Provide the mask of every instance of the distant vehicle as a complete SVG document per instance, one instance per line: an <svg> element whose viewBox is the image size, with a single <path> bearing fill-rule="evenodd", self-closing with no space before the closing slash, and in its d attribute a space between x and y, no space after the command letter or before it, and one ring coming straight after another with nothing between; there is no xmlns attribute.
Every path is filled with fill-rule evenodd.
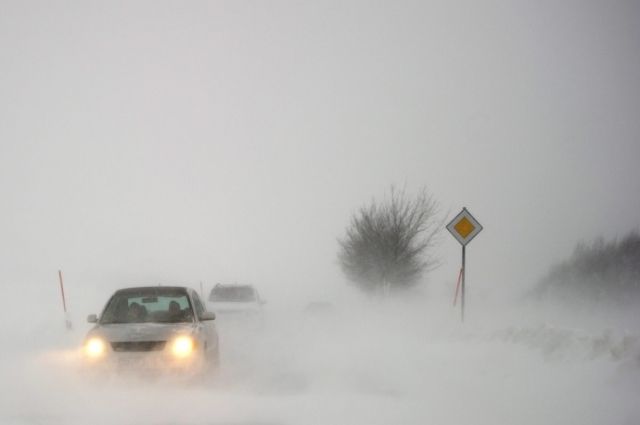
<svg viewBox="0 0 640 425"><path fill-rule="evenodd" d="M209 304L214 311L222 314L233 313L245 313L249 314L261 311L262 307L265 302L261 299L259 294L255 287L251 285L241 284L216 284L210 293L208 300Z"/></svg>
<svg viewBox="0 0 640 425"><path fill-rule="evenodd" d="M215 316L213 312L207 311L196 291L190 288L153 286L122 289L115 292L109 300L99 318L94 314L88 316L87 321L96 324L88 333L83 346L85 360L90 368L98 370L115 370L125 373L135 373L140 371L177 372L184 374L196 374L215 369L219 362L218 334L214 322Z"/></svg>

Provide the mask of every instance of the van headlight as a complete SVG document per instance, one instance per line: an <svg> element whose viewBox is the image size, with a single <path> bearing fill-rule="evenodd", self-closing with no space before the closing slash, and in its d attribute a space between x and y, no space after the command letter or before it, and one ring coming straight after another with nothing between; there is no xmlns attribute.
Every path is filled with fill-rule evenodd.
<svg viewBox="0 0 640 425"><path fill-rule="evenodd" d="M172 342L171 347L171 351L174 356L180 358L184 358L188 357L193 353L195 345L193 337L188 336L180 336L175 338Z"/></svg>
<svg viewBox="0 0 640 425"><path fill-rule="evenodd" d="M105 341L101 338L97 337L92 337L85 342L84 351L87 356L91 358L97 358L103 356L106 350L106 345Z"/></svg>

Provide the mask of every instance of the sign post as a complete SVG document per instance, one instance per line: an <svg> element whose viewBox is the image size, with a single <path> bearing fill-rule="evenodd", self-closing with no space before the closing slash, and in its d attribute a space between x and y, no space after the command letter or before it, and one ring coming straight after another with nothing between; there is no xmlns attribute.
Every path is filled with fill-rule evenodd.
<svg viewBox="0 0 640 425"><path fill-rule="evenodd" d="M483 228L481 224L470 214L465 206L460 213L446 226L447 229L462 246L462 261L458 285L461 283L461 320L464 321L465 301L466 250L466 246ZM456 297L457 299L458 288L456 288Z"/></svg>

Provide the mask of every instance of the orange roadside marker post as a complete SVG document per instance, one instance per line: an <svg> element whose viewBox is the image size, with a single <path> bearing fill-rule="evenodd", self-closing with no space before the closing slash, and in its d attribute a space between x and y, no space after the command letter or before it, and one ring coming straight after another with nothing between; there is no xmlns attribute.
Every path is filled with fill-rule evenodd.
<svg viewBox="0 0 640 425"><path fill-rule="evenodd" d="M69 317L67 309L65 293L64 288L62 271L58 270L60 288L61 292L63 307L64 312L65 316L65 326L67 330L72 330L72 323Z"/></svg>

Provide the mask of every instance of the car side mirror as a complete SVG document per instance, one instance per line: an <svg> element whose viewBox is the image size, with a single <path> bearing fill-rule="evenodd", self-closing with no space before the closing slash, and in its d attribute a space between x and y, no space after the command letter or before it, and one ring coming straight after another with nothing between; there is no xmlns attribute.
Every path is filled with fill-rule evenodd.
<svg viewBox="0 0 640 425"><path fill-rule="evenodd" d="M91 314L87 316L87 322L90 323L97 323L98 319L96 314Z"/></svg>
<svg viewBox="0 0 640 425"><path fill-rule="evenodd" d="M200 319L201 321L214 320L216 319L216 316L214 312L206 311L200 315Z"/></svg>

